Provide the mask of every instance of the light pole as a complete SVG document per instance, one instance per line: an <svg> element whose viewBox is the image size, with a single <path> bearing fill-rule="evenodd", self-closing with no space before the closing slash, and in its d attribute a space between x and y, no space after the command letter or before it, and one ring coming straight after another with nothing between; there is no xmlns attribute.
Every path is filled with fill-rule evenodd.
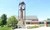
<svg viewBox="0 0 50 30"><path fill-rule="evenodd" d="M25 16L26 18L25 11L25 4L26 3L22 2L20 3L19 4L19 19L20 23L19 21L21 27L24 27L25 25Z"/></svg>

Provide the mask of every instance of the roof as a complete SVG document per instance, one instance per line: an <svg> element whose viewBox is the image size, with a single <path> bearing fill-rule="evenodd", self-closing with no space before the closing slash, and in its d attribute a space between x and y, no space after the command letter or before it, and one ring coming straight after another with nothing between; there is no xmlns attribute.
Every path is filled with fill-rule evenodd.
<svg viewBox="0 0 50 30"><path fill-rule="evenodd" d="M26 20L31 19L29 20L34 19L38 19L37 16L26 16Z"/></svg>
<svg viewBox="0 0 50 30"><path fill-rule="evenodd" d="M26 18L24 19L29 20L38 20L37 16L26 16ZM19 17L19 19L20 19L20 18Z"/></svg>
<svg viewBox="0 0 50 30"><path fill-rule="evenodd" d="M45 20L48 22L50 22L50 20Z"/></svg>

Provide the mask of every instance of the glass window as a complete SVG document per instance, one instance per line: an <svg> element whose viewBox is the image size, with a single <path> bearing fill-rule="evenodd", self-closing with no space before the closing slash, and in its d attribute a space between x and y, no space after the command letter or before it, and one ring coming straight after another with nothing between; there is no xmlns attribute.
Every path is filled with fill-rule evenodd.
<svg viewBox="0 0 50 30"><path fill-rule="evenodd" d="M26 24L30 24L30 22L26 22Z"/></svg>
<svg viewBox="0 0 50 30"><path fill-rule="evenodd" d="M40 22L40 24L44 24L44 22Z"/></svg>

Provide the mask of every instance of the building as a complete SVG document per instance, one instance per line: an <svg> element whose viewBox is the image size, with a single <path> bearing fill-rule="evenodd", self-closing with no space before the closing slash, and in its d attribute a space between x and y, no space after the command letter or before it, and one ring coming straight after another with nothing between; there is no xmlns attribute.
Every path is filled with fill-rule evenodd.
<svg viewBox="0 0 50 30"><path fill-rule="evenodd" d="M50 27L50 21L44 20L46 21L38 21L38 20L37 16L26 16L25 20L24 18L25 22L25 27L29 26L32 25L30 26L37 24L44 24L41 26ZM19 23L20 25L19 26L22 25L22 21L18 21L21 23ZM21 27L22 27L23 26L21 26Z"/></svg>
<svg viewBox="0 0 50 30"><path fill-rule="evenodd" d="M39 24L37 16L27 16L23 19L25 20L25 25L32 24ZM19 25L18 26L22 27L22 21L19 20L19 24L18 22Z"/></svg>
<svg viewBox="0 0 50 30"><path fill-rule="evenodd" d="M26 16L26 21L25 19L26 23L27 24L35 24L38 20L37 16Z"/></svg>

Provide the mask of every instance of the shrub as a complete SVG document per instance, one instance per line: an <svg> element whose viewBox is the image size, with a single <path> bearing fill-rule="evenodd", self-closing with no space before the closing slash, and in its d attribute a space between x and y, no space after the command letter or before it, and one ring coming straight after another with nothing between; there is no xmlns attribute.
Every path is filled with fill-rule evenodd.
<svg viewBox="0 0 50 30"><path fill-rule="evenodd" d="M34 28L38 28L40 26L29 26L26 28L30 29Z"/></svg>

